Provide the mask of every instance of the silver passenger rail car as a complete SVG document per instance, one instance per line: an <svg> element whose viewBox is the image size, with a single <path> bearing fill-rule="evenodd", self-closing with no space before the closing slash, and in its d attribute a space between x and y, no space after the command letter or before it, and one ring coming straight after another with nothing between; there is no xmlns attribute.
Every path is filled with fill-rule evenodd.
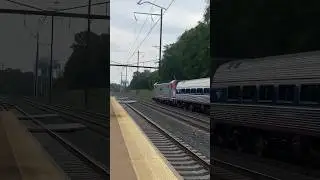
<svg viewBox="0 0 320 180"><path fill-rule="evenodd" d="M320 145L320 51L311 52L277 56L254 59L235 61L224 64L218 68L213 78L212 85L212 94L214 102L211 103L211 115L214 121L214 142L216 146L236 149L240 151L252 153L261 156L266 156L276 158L280 158L286 161L302 163L302 160L308 159L314 162L319 162ZM305 165L309 166L311 161L307 161ZM276 154L282 157L276 157Z"/></svg>
<svg viewBox="0 0 320 180"><path fill-rule="evenodd" d="M198 79L180 81L176 86L177 91L175 100L175 104L180 107L183 107L188 108L191 110L197 110L203 112L208 112L209 114L210 104L210 78L202 78Z"/></svg>

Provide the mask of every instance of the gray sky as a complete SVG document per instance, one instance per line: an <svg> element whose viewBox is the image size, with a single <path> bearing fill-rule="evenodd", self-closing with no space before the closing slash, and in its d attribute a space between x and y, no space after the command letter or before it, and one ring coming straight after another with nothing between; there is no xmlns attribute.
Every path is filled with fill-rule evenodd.
<svg viewBox="0 0 320 180"><path fill-rule="evenodd" d="M4 14L0 14L0 21L1 25L0 30L0 62L4 63L5 67L15 68L19 68L25 71L33 71L33 65L35 60L36 48L36 40L31 34L36 32L39 27L37 22L40 16ZM87 26L87 22L85 19L67 18L56 17L54 22L55 26L54 29L53 54L53 58L65 62L72 52L70 46L73 42L75 32L86 30ZM15 0L15 1L24 3L39 7L43 9L48 9L49 7L58 8L67 8L87 4L89 0L59 0L60 3L56 5L53 2L57 0ZM49 16L46 23L40 27L40 57L50 57L50 45L49 45L51 38L51 19ZM107 33L109 30L108 21L104 20L94 20L92 23L92 31L99 34L102 33ZM4 0L0 0L0 8L6 8L19 9L32 10L32 9L13 4ZM106 13L106 4L99 7L92 7L92 13L103 15ZM68 11L66 12L87 13L87 8L83 8L78 10ZM99 2L106 2L102 0L92 0L92 3Z"/></svg>
<svg viewBox="0 0 320 180"><path fill-rule="evenodd" d="M160 9L147 4L137 5L138 0L113 0L110 5L111 13L110 31L111 37L111 63L115 64L116 63L130 64L137 63L137 52L132 56L133 52L137 51L139 45L146 36L153 25L159 17L155 16L153 17L154 23L150 16L142 15L137 15L135 20L133 12L146 12L159 13ZM191 28L197 25L198 21L202 20L203 15L206 5L206 0L175 0L163 17L163 45L170 44L176 41L179 36L186 30ZM139 49L142 53L140 57L140 62L146 62L139 65L152 66L157 66L156 61L158 61L159 50L152 46L159 46L159 27L160 23L153 29L153 30L148 38L142 44ZM121 67L110 67L110 82L119 84L121 80L121 71L123 75L123 79L125 79L125 68ZM149 0L149 1L166 8L168 7L172 0ZM133 72L135 72L137 68L128 68L128 82L132 79ZM141 34L138 33L142 27ZM139 71L144 71L140 67ZM146 19L145 27L143 25ZM154 62L147 62L148 61L152 61Z"/></svg>

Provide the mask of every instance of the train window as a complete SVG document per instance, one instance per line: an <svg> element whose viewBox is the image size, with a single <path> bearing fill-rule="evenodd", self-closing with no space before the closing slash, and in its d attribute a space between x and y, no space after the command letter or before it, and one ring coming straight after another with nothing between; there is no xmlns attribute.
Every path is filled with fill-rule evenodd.
<svg viewBox="0 0 320 180"><path fill-rule="evenodd" d="M240 86L232 86L228 87L228 99L238 99L240 96Z"/></svg>
<svg viewBox="0 0 320 180"><path fill-rule="evenodd" d="M224 102L227 96L226 90L227 92L226 88L221 88L217 89L212 89L212 95L210 97L214 98L212 100L215 102Z"/></svg>
<svg viewBox="0 0 320 180"><path fill-rule="evenodd" d="M186 94L190 94L190 89L186 89Z"/></svg>
<svg viewBox="0 0 320 180"><path fill-rule="evenodd" d="M243 87L242 96L244 100L251 100L253 101L256 97L257 93L257 91L256 86L245 86Z"/></svg>
<svg viewBox="0 0 320 180"><path fill-rule="evenodd" d="M308 85L301 85L300 96L300 101L309 102L319 102L320 98L320 94L319 89L320 91L320 85L310 84Z"/></svg>
<svg viewBox="0 0 320 180"><path fill-rule="evenodd" d="M185 89L181 89L181 94L185 94L186 92L186 90Z"/></svg>
<svg viewBox="0 0 320 180"><path fill-rule="evenodd" d="M295 85L279 85L279 100L284 101L294 101L295 87Z"/></svg>
<svg viewBox="0 0 320 180"><path fill-rule="evenodd" d="M196 93L196 89L194 88L191 89L191 94L195 94Z"/></svg>
<svg viewBox="0 0 320 180"><path fill-rule="evenodd" d="M182 90L178 89L176 90L176 94L180 94L180 91Z"/></svg>
<svg viewBox="0 0 320 180"><path fill-rule="evenodd" d="M204 94L210 94L210 88L204 88Z"/></svg>
<svg viewBox="0 0 320 180"><path fill-rule="evenodd" d="M259 99L261 100L265 100L272 101L274 96L274 87L271 85L262 85L261 87L260 85L259 92Z"/></svg>
<svg viewBox="0 0 320 180"><path fill-rule="evenodd" d="M197 94L203 94L203 88L197 88Z"/></svg>

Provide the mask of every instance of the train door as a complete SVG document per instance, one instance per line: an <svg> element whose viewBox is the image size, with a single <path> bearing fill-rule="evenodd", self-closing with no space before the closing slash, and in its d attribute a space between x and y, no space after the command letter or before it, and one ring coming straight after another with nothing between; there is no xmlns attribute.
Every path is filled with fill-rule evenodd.
<svg viewBox="0 0 320 180"><path fill-rule="evenodd" d="M171 84L172 100L173 99L177 98L176 97L176 87L177 81L173 81Z"/></svg>

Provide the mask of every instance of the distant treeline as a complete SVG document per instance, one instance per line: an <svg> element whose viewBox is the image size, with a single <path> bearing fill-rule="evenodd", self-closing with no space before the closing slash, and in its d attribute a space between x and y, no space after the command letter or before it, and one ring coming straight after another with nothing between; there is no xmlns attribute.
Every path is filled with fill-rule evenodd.
<svg viewBox="0 0 320 180"><path fill-rule="evenodd" d="M16 69L6 69L2 71L0 71L0 94L12 94L27 95L32 95L33 93L33 84L34 86L33 78L33 73L31 72L21 72L20 70Z"/></svg>
<svg viewBox="0 0 320 180"><path fill-rule="evenodd" d="M99 35L92 32L90 34L89 49L87 45L88 32L84 31L75 34L74 42L70 47L73 51L66 64L62 75L53 80L53 85L54 91L62 91L77 90L81 89L85 90L99 88L106 88L109 84L109 74L108 70L110 59L110 34L101 34ZM22 73L20 70L9 69L0 72L0 93L7 93L28 95L32 95L34 86L33 76L33 72ZM40 61L39 68L42 69L41 77L39 77L39 82L38 87L43 86L48 87L48 72L42 70L48 70L49 66L48 62L44 61Z"/></svg>

